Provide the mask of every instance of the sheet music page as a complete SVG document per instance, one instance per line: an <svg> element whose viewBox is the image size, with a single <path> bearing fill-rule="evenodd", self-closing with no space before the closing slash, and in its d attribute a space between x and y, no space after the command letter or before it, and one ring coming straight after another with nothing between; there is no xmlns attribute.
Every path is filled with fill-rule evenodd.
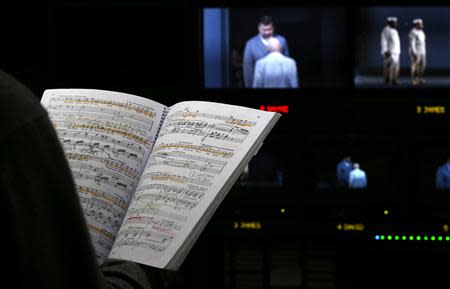
<svg viewBox="0 0 450 289"><path fill-rule="evenodd" d="M222 104L202 102L183 102L172 106L165 120L148 162L110 254L110 258L125 259L161 268L165 267L178 250L203 214L251 148L255 148L257 138L275 114L258 110Z"/></svg>
<svg viewBox="0 0 450 289"><path fill-rule="evenodd" d="M70 165L83 210L86 218L92 242L95 248L98 262L103 264L111 249L116 235L118 231L155 141L157 132L161 122L165 107L158 103L132 95L116 92L85 89L54 89L45 91L41 103L45 107L56 130Z"/></svg>

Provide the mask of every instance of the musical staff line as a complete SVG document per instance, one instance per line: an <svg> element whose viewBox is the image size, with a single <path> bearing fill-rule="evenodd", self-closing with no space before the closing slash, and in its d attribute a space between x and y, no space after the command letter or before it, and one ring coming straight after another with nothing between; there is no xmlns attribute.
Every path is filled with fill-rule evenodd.
<svg viewBox="0 0 450 289"><path fill-rule="evenodd" d="M87 224L88 228L96 232L100 235L102 236L109 241L113 242L115 238L115 236L109 232L92 224Z"/></svg>
<svg viewBox="0 0 450 289"><path fill-rule="evenodd" d="M139 201L147 199L153 201L160 202L167 206L169 206L177 210L191 210L197 206L198 202L180 198L161 194L153 193L146 193L144 194L140 194L135 200L135 201Z"/></svg>
<svg viewBox="0 0 450 289"><path fill-rule="evenodd" d="M142 179L148 179L154 181L169 181L182 184L189 183L198 185L208 187L212 185L212 177L208 175L209 176L203 175L204 176L188 177L169 173L157 172L146 172L142 177Z"/></svg>
<svg viewBox="0 0 450 289"><path fill-rule="evenodd" d="M122 199L114 196L110 196L110 195L104 192L87 187L81 186L77 186L77 188L78 192L86 194L97 198L102 199L107 202L109 202L113 204L121 209L125 210L127 209L126 204L126 202Z"/></svg>
<svg viewBox="0 0 450 289"><path fill-rule="evenodd" d="M200 199L204 196L206 188L197 188L197 190L190 189L176 186L172 186L163 184L159 184L151 183L153 184L148 184L140 186L136 191L137 192L145 191L150 190L157 190L162 193L168 194L170 196L172 192L174 196L175 195L180 198L186 198L190 200L198 200ZM137 193L135 196L135 200L140 200L140 195L139 197ZM200 190L202 191L197 191Z"/></svg>
<svg viewBox="0 0 450 289"><path fill-rule="evenodd" d="M120 146L132 150L138 154L143 155L144 151L143 147L130 141L121 140L117 140L108 135L92 132L85 131L81 132L76 130L64 130L58 132L58 136L62 142L69 140L71 142L73 138L80 139L90 140L93 147L99 147L104 146L101 148L110 148L110 145L106 144L100 144L103 143L108 143L114 146ZM93 143L93 141L97 141Z"/></svg>
<svg viewBox="0 0 450 289"><path fill-rule="evenodd" d="M67 126L70 129L75 129L93 131L104 132L110 134L115 134L132 140L143 145L149 145L150 143L148 139L139 136L133 133L129 133L128 131L106 127L96 124L71 124Z"/></svg>
<svg viewBox="0 0 450 289"><path fill-rule="evenodd" d="M96 118L106 118L108 119L125 121L131 123L133 123L138 126L142 126L149 127L150 130L153 125L153 122L149 122L147 117L143 117L139 115L132 113L104 107L84 106L83 109L83 113L90 116L90 117L94 116ZM58 111L54 113L55 119L59 119L71 114L79 112L79 107L71 105L52 104L54 105L48 105L48 109ZM138 124L134 122L140 122Z"/></svg>
<svg viewBox="0 0 450 289"><path fill-rule="evenodd" d="M71 153L67 153L66 156L68 160L81 161L88 161L90 160L102 163L108 168L122 173L126 176L130 178L135 181L138 180L138 171L134 168L129 167L127 164L121 161L108 158L98 157L91 155L87 154Z"/></svg>
<svg viewBox="0 0 450 289"><path fill-rule="evenodd" d="M251 127L256 125L256 122L243 119L234 118L233 116L226 116L207 113L197 112L192 112L187 109L183 110L185 111L179 111L171 114L171 118L180 118L178 117L187 118L207 118L217 120L221 120L227 123L246 127Z"/></svg>
<svg viewBox="0 0 450 289"><path fill-rule="evenodd" d="M187 217L186 216L171 212L167 212L167 211L152 207L152 203L148 204L147 204L142 207L138 207L136 206L128 210L127 214L131 216L136 215L157 215L161 217L164 217L183 222L187 221Z"/></svg>
<svg viewBox="0 0 450 289"><path fill-rule="evenodd" d="M182 228L181 226L176 224L174 221L165 219L158 219L154 217L146 216L129 216L124 222L124 224L129 223L131 223L135 225L139 224L144 225L150 225L150 224L159 226L167 228L173 230L178 231Z"/></svg>
<svg viewBox="0 0 450 289"><path fill-rule="evenodd" d="M216 148L212 146L204 145L195 145L187 143L162 143L155 147L153 151L157 152L161 150L172 149L182 149L186 150L186 149L195 151L197 152L209 154L225 158L231 158L234 154L234 152L229 150L225 150L221 148Z"/></svg>
<svg viewBox="0 0 450 289"><path fill-rule="evenodd" d="M121 102L101 99L87 98L83 96L76 95L72 96L67 95L61 100L65 103L78 104L85 104L96 105L103 104L103 105L116 107L120 109L130 110L135 112L152 118L155 117L155 112L148 109L148 108L141 105L128 102ZM50 99L50 104L52 101Z"/></svg>
<svg viewBox="0 0 450 289"><path fill-rule="evenodd" d="M227 163L226 161L222 161L200 156L189 154L180 153L172 152L157 152L156 154L152 154L149 159L150 166L155 166L162 165L174 167L183 168L216 174L220 173Z"/></svg>

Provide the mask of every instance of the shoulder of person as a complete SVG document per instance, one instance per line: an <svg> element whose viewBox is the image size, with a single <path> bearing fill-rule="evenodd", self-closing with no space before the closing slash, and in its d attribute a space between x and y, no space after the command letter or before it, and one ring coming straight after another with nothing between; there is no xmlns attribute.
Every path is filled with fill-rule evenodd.
<svg viewBox="0 0 450 289"><path fill-rule="evenodd" d="M11 75L5 72L0 70L0 128L2 131L2 135L6 135L11 132L18 129L23 125L47 114L40 104L39 99L23 84Z"/></svg>
<svg viewBox="0 0 450 289"><path fill-rule="evenodd" d="M259 34L258 34L254 36L249 39L248 39L246 43L249 44L253 43L257 41L259 41Z"/></svg>
<svg viewBox="0 0 450 289"><path fill-rule="evenodd" d="M264 64L268 61L269 61L268 59L270 55L271 54L267 55L259 59L255 62L255 68L257 65L260 66Z"/></svg>
<svg viewBox="0 0 450 289"><path fill-rule="evenodd" d="M284 38L282 35L277 34L277 35L274 36L280 40L280 42L286 42L285 36Z"/></svg>

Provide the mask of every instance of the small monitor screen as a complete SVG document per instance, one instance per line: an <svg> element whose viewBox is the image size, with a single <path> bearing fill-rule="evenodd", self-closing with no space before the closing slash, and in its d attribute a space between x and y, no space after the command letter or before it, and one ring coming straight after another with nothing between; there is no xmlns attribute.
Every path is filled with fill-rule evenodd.
<svg viewBox="0 0 450 289"><path fill-rule="evenodd" d="M360 9L359 13L356 37L356 62L354 83L356 87L450 87L450 59L449 55L450 47L450 7L370 7Z"/></svg>
<svg viewBox="0 0 450 289"><path fill-rule="evenodd" d="M346 73L348 65L346 58L347 32L346 16L347 12L345 8L309 8L289 7L279 8L275 7L267 8L259 7L255 8L203 8L203 82L204 88L282 89L295 89L305 87L344 87L346 83Z"/></svg>

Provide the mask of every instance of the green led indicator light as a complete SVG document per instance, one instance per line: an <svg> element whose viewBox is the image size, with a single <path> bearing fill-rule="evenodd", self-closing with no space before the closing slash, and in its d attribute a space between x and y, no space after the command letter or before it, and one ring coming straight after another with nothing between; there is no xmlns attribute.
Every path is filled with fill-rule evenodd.
<svg viewBox="0 0 450 289"><path fill-rule="evenodd" d="M411 241L415 239L414 238L413 236L409 236L409 240Z"/></svg>
<svg viewBox="0 0 450 289"><path fill-rule="evenodd" d="M406 240L408 238L406 236L402 236L402 240Z"/></svg>
<svg viewBox="0 0 450 289"><path fill-rule="evenodd" d="M448 241L450 241L450 237L448 236L446 236L445 240Z"/></svg>
<svg viewBox="0 0 450 289"><path fill-rule="evenodd" d="M418 235L416 238L417 241L420 241L421 239L420 235L419 237Z"/></svg>
<svg viewBox="0 0 450 289"><path fill-rule="evenodd" d="M392 240L392 236L390 235L388 235L387 239L390 240Z"/></svg>
<svg viewBox="0 0 450 289"><path fill-rule="evenodd" d="M428 240L428 237L426 236L425 235L423 239L426 241Z"/></svg>
<svg viewBox="0 0 450 289"><path fill-rule="evenodd" d="M431 236L431 241L435 241L436 237L435 239L435 236Z"/></svg>
<svg viewBox="0 0 450 289"><path fill-rule="evenodd" d="M395 240L399 240L399 236L395 236Z"/></svg>
<svg viewBox="0 0 450 289"><path fill-rule="evenodd" d="M384 210L384 215L388 215L389 213L389 211L388 210Z"/></svg>
<svg viewBox="0 0 450 289"><path fill-rule="evenodd" d="M441 237L440 235L438 238L439 241L442 241L443 239L442 235Z"/></svg>
<svg viewBox="0 0 450 289"><path fill-rule="evenodd" d="M384 240L385 238L384 234L383 236L382 234L380 237L381 240Z"/></svg>

